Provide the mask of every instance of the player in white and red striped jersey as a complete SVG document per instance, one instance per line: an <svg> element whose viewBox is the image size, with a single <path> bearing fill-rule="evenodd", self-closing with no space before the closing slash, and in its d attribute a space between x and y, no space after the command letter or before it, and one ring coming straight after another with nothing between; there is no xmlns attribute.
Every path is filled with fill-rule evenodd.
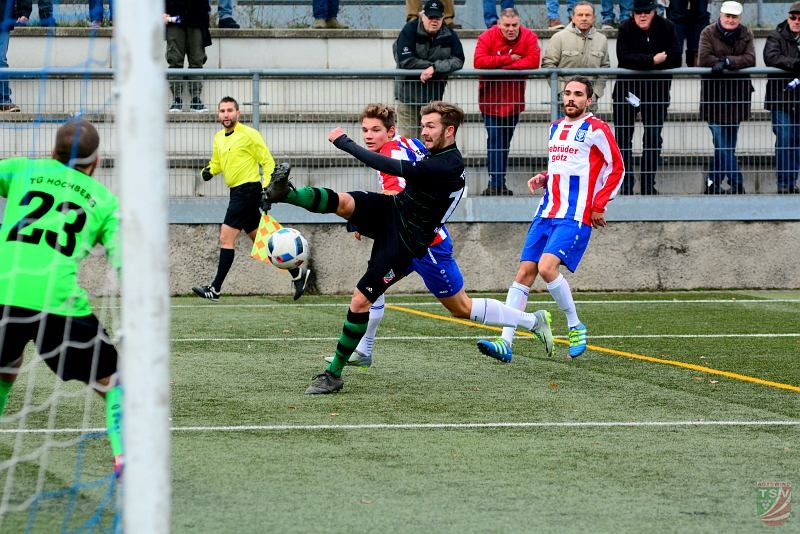
<svg viewBox="0 0 800 534"><path fill-rule="evenodd" d="M568 82L563 93L563 107L566 116L550 124L548 150L548 170L529 179L528 186L532 193L544 186L545 191L529 229L520 259L520 265L514 282L508 291L506 304L517 309L525 310L530 289L538 274L546 282L548 290L560 309L565 313L569 330L569 359L579 357L586 349L586 327L579 319L568 282L559 271L560 265L565 265L572 273L576 269L588 245L592 229L606 226L605 214L606 206L616 195L623 181L625 172L619 148L608 124L587 112L593 93L592 82L587 78L578 75ZM506 327L500 339L494 341L480 340L477 347L482 353L506 362L511 358L514 329Z"/></svg>

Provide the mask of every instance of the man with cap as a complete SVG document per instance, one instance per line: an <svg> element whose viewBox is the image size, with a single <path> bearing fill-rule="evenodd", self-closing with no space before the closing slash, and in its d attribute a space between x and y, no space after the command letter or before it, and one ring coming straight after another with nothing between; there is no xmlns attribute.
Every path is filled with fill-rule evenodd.
<svg viewBox="0 0 800 534"><path fill-rule="evenodd" d="M711 67L711 74L703 76L701 83L700 108L701 118L707 121L712 134L714 154L710 163L705 192L710 195L723 193L740 194L745 193L743 176L739 168L735 153L740 122L750 117L752 87L749 75L721 76L724 71L731 71L755 66L754 38L752 32L740 23L743 6L735 1L725 1L721 6L719 19L702 31L699 42L698 67ZM727 176L730 189L722 189L722 180Z"/></svg>
<svg viewBox="0 0 800 534"><path fill-rule="evenodd" d="M789 8L787 19L779 23L776 29L768 34L763 53L764 62L766 66L784 69L785 73L769 75L766 88L765 107L770 111L773 131L776 137L775 144L775 159L778 194L800 194L797 181L800 170L800 90L798 78L800 74L800 12L800 2L793 2Z"/></svg>
<svg viewBox="0 0 800 534"><path fill-rule="evenodd" d="M455 13L454 0L441 0L441 4L443 5L443 23L451 29L462 29L461 25L456 23L454 19ZM410 22L418 19L419 15L423 8L423 0L406 0L406 22Z"/></svg>
<svg viewBox="0 0 800 534"><path fill-rule="evenodd" d="M661 134L670 101L671 75L651 72L679 67L681 63L681 56L673 23L656 15L657 4L655 0L634 0L632 17L621 24L618 32L616 48L619 68L623 68L650 72L627 75L620 75L614 86L612 95L613 103L612 107L616 138L621 152L626 174L620 193L633 194L635 174L632 162L632 145L636 116L640 115L644 127L640 175L640 191L643 196L659 194L655 187L655 179L658 168L663 140Z"/></svg>
<svg viewBox="0 0 800 534"><path fill-rule="evenodd" d="M449 73L462 69L465 58L461 41L455 31L443 24L444 8L441 0L426 0L420 19L408 22L402 29L393 47L397 69L422 70L420 74L397 78L395 82L395 97L398 101L397 110L401 135L410 138L419 137L421 108L430 102L442 100Z"/></svg>

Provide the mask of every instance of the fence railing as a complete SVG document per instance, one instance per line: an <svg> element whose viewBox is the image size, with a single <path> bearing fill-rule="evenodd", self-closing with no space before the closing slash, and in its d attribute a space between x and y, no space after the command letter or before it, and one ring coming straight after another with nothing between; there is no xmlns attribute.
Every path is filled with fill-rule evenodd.
<svg viewBox="0 0 800 534"><path fill-rule="evenodd" d="M395 78L415 74L406 70L171 69L165 83L187 82L183 90L184 112L167 113L170 102L142 102L142 120L167 120L172 197L228 196L222 181L199 184L194 177L210 156L212 136L220 128L216 121L216 104L222 97L231 95L240 102L243 121L261 130L276 160L293 162L297 183L327 184L341 190L372 188L376 185L373 173L327 143L327 131L341 125L355 140L361 138L357 117L364 105L370 102L395 103ZM114 187L114 159L124 145L124 135L113 128L116 103L112 69L6 69L16 101L22 108L22 113L4 113L0 127L0 157L23 155L48 156L56 127L68 116L79 113L98 123L106 162L102 179ZM476 192L486 187L486 133L478 105L478 76L528 76L524 108L511 145L507 183L518 194L526 194L524 183L532 172L546 167L548 122L559 116L558 77L581 74L599 78L603 94L597 101L596 114L613 125L612 90L617 76L634 74L646 79L649 73L615 69L539 69L519 72L464 70L451 75L442 99L460 104L466 112L466 124L458 131L458 143L467 161L470 191ZM656 186L662 194L702 194L714 148L708 124L699 115L701 77L708 69L684 68L665 71L673 75L668 106ZM772 68L750 68L729 76L750 76L754 89L749 117L741 124L736 152L745 178L746 193L775 193L774 140L769 112L764 107L766 75L783 72ZM201 96L209 112L190 112L189 80L202 82ZM634 135L632 173L636 175L642 153L643 124L637 119Z"/></svg>

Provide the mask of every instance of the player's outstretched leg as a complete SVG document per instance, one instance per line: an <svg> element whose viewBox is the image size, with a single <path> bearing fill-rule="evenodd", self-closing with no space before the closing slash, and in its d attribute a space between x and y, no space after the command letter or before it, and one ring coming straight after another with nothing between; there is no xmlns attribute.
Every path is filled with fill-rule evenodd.
<svg viewBox="0 0 800 534"><path fill-rule="evenodd" d="M270 182L264 190L263 195L265 201L272 202L279 202L283 200L289 192L294 188L289 179L291 168L290 164L283 162L272 173Z"/></svg>
<svg viewBox="0 0 800 534"><path fill-rule="evenodd" d="M569 350L568 359L573 359L582 355L585 351L587 347L587 332L586 327L582 322L577 325L569 328Z"/></svg>

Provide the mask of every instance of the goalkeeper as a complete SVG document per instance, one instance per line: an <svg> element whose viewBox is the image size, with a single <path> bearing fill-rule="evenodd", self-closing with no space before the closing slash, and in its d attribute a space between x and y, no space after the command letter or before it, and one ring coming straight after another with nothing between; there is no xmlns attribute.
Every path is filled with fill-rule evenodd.
<svg viewBox="0 0 800 534"><path fill-rule="evenodd" d="M220 251L217 272L210 284L192 287L193 292L199 297L219 302L222 285L233 264L235 253L235 241L241 231L245 232L251 240L255 241L261 216L260 208L263 188L259 168L259 164L267 183L275 167L274 160L259 131L239 122L240 113L238 102L229 95L221 99L218 106L218 119L224 128L214 136L212 157L208 165L201 170L201 177L207 182L216 174L223 172L226 184L230 189L230 200L219 234ZM311 270L304 266L288 270L294 287L294 300L299 299L306 290Z"/></svg>
<svg viewBox="0 0 800 534"><path fill-rule="evenodd" d="M121 388L117 380L118 355L102 325L92 312L87 293L78 283L79 265L97 243L105 247L110 264L120 269L118 200L108 189L91 177L99 163L98 151L99 137L95 126L83 119L68 121L57 130L52 159L13 158L0 161L0 196L7 199L0 230L0 415L4 410L9 394L22 364L25 346L33 340L37 352L51 370L63 380L81 380L105 398L107 430L114 457L115 472L119 475L123 465L121 433Z"/></svg>

